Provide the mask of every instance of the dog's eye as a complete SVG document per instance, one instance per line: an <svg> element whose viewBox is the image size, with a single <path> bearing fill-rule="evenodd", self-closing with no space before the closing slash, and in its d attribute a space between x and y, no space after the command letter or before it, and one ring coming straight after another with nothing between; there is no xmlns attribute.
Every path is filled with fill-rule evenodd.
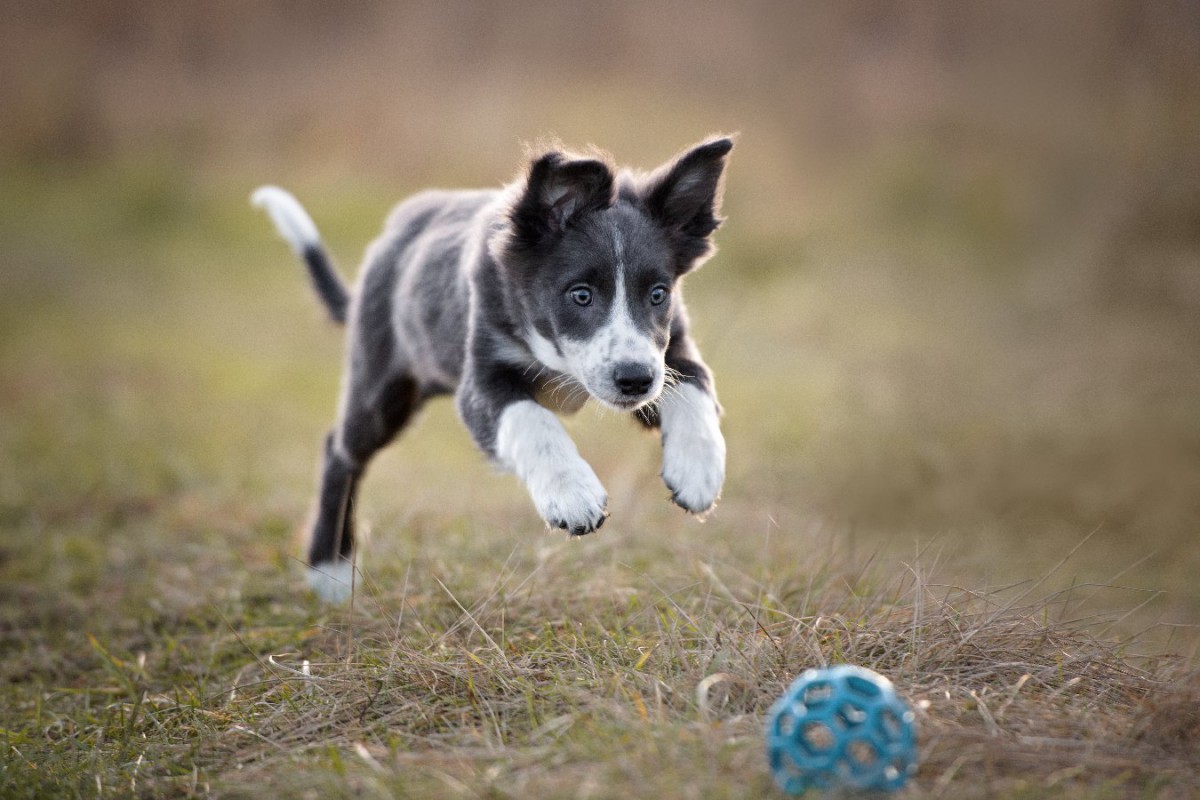
<svg viewBox="0 0 1200 800"><path fill-rule="evenodd" d="M589 306L593 300L593 292L589 287L583 286L576 286L567 291L570 297L578 306Z"/></svg>
<svg viewBox="0 0 1200 800"><path fill-rule="evenodd" d="M652 305L661 305L667 298L669 294L668 288L661 285L659 285L652 288L649 295L649 298Z"/></svg>

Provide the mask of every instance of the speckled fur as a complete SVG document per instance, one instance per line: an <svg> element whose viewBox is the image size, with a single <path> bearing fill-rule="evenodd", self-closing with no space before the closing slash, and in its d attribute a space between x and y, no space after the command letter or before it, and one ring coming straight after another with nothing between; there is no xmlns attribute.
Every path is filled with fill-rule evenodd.
<svg viewBox="0 0 1200 800"><path fill-rule="evenodd" d="M722 174L732 141L717 137L692 148L649 175L615 170L604 156L574 156L555 150L534 157L525 176L500 190L421 192L392 211L381 236L368 248L355 290L344 289L304 208L283 190L266 186L253 196L308 265L313 282L335 320L345 319L349 334L338 420L326 441L308 559L320 579L313 586L332 601L345 593L328 575L347 576L354 543L354 500L359 479L375 453L393 439L427 398L453 393L462 420L481 451L522 479L546 523L580 535L597 529L607 516L605 491L552 412L575 411L589 398L664 431L664 478L677 505L698 514L715 504L724 474L725 453L712 378L690 337L679 279L712 254L711 234L718 226Z"/></svg>

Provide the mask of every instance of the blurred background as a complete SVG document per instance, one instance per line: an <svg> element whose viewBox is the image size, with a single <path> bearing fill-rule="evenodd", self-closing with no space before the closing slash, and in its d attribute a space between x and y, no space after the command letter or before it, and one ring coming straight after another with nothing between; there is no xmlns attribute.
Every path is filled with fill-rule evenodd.
<svg viewBox="0 0 1200 800"><path fill-rule="evenodd" d="M701 345L717 372L730 444L730 485L706 536L795 537L797 547L834 548L923 562L946 580L996 585L1043 575L1081 544L1055 582L1132 587L1111 602L1173 629L1200 624L1200 213L1200 4L1191 0L1062 0L1053 3L915 2L391 2L4 2L0 6L0 517L11 542L68 540L84 550L131 539L130 526L150 518L172 549L201 530L239 541L244 562L291 558L290 529L307 507L318 438L333 416L341 341L324 324L299 268L245 199L260 182L281 182L304 200L348 273L392 202L423 186L499 186L522 170L525 145L549 137L606 148L621 163L648 169L715 131L740 133L729 171L720 254L688 282ZM401 454L389 453L367 493L378 527L431 531L467 514L482 526L490 502L509 515L509 544L532 527L521 495L507 482L482 499L462 498L455 482L477 459L443 403ZM631 527L642 523L637 499L656 463L650 442L625 477L629 431L587 414L574 429Z"/></svg>

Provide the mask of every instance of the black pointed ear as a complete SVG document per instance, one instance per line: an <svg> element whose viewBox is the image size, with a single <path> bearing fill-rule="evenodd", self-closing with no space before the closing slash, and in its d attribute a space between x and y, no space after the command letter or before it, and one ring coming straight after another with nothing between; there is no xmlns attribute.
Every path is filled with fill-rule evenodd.
<svg viewBox="0 0 1200 800"><path fill-rule="evenodd" d="M648 211L657 222L671 233L694 239L706 239L723 221L719 216L722 187L721 183L726 157L733 147L731 138L719 138L700 144L654 172L644 185L643 195Z"/></svg>
<svg viewBox="0 0 1200 800"><path fill-rule="evenodd" d="M611 207L614 201L614 176L608 165L597 159L572 159L559 152L550 152L534 160L531 165L524 190L512 209L511 216L517 238L527 244L535 244L557 236L574 222L590 212Z"/></svg>

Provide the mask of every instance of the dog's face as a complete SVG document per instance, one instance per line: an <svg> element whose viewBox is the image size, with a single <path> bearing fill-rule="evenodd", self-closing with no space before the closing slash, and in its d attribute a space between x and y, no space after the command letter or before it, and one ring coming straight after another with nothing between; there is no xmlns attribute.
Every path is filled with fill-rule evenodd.
<svg viewBox="0 0 1200 800"><path fill-rule="evenodd" d="M661 391L665 380L664 355L669 339L673 292L677 278L665 235L628 204L616 204L611 208L595 211L567 230L533 277L527 339L539 360L555 371L570 376L603 404L629 411L655 399Z"/></svg>
<svg viewBox="0 0 1200 800"><path fill-rule="evenodd" d="M667 380L664 357L669 342L678 280L712 252L709 236L718 225L720 180L731 141L722 139L699 145L647 177L616 176L605 162L594 159L572 159L555 151L533 161L528 178L510 212L510 227L492 252L510 277L525 329L522 333L534 356L549 368L573 380L604 405L628 412L656 400Z"/></svg>

